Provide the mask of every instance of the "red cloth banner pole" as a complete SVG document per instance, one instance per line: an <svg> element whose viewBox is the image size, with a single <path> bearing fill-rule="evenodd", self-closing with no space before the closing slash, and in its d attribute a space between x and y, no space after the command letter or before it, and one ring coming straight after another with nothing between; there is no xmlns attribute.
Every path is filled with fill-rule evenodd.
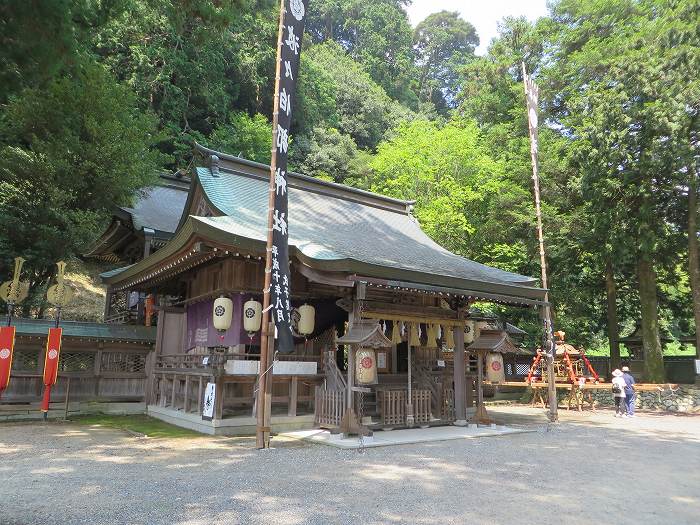
<svg viewBox="0 0 700 525"><path fill-rule="evenodd" d="M43 380L45 387L44 393L42 401L41 409L44 414L44 419L46 419L49 408L51 386L55 384L57 378L61 344L62 328L57 327L55 328L50 328L46 347Z"/></svg>
<svg viewBox="0 0 700 525"><path fill-rule="evenodd" d="M0 328L0 396L9 384L12 365L13 352L15 339L15 326L5 326Z"/></svg>

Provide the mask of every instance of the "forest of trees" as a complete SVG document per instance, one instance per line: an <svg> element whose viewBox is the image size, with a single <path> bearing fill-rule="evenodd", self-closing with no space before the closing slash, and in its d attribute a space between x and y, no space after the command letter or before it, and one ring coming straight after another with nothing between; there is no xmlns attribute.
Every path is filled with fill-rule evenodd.
<svg viewBox="0 0 700 525"><path fill-rule="evenodd" d="M454 12L436 12L412 29L406 13L407 0L310 0L292 135L291 160L294 170L417 202L415 214L425 230L441 245L472 260L529 275L539 275L528 136L521 68L522 61L541 87L540 167L546 244L556 327L567 332L567 339L588 348L608 349L608 342L641 326L649 378L662 378L661 339L693 335L700 320L700 270L698 266L697 198L700 163L700 2L696 0L560 0L551 2L549 15L532 24L523 18L505 18L484 56L474 55L480 39L473 25ZM249 159L268 162L278 2L271 0L50 0L41 2L9 1L0 6L0 275L6 281L16 254L26 257L36 303L58 259L78 256L103 227L115 204L128 205L140 188L156 180L158 173L190 169L193 140ZM497 309L534 335L538 333L537 315L529 310ZM620 349L614 344L609 347L615 361Z"/></svg>

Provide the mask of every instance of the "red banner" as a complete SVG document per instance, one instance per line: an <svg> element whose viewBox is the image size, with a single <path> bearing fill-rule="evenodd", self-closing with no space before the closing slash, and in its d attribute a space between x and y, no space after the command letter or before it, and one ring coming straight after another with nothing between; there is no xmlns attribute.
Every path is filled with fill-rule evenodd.
<svg viewBox="0 0 700 525"><path fill-rule="evenodd" d="M9 383L12 364L13 351L15 338L15 327L11 326L0 327L0 393L7 387Z"/></svg>
<svg viewBox="0 0 700 525"><path fill-rule="evenodd" d="M49 386L55 384L57 377L60 352L61 344L62 328L50 328L47 343L43 379L44 385Z"/></svg>

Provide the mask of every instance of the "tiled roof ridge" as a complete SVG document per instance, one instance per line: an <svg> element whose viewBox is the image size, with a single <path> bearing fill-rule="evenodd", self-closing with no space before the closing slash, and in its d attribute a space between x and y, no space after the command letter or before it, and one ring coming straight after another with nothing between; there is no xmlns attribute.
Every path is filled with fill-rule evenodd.
<svg viewBox="0 0 700 525"><path fill-rule="evenodd" d="M399 199L339 183L324 180L296 172L287 172L287 177L291 185L295 182L301 183L307 190L312 190L318 193L339 197L345 194L352 200L363 200L367 204L372 204L372 200L381 202L404 214L411 214L415 201ZM210 163L213 155L220 160L269 173L270 166L265 164L217 151L195 143L196 150ZM231 173L236 173L236 169L219 164L218 169ZM253 173L244 173L250 176L257 176Z"/></svg>

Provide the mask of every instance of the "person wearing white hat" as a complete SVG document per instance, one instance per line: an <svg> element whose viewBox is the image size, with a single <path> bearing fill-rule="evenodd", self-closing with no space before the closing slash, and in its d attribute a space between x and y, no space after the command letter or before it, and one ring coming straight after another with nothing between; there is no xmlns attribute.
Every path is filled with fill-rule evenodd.
<svg viewBox="0 0 700 525"><path fill-rule="evenodd" d="M623 366L622 369L623 374L622 378L624 379L625 385L625 398L626 412L625 417L634 417L634 412L635 408L634 404L635 398L635 380L630 371L628 366Z"/></svg>
<svg viewBox="0 0 700 525"><path fill-rule="evenodd" d="M624 408L625 390L626 384L623 377L623 372L616 368L612 373L612 391L614 398L616 410L615 417L623 417Z"/></svg>

